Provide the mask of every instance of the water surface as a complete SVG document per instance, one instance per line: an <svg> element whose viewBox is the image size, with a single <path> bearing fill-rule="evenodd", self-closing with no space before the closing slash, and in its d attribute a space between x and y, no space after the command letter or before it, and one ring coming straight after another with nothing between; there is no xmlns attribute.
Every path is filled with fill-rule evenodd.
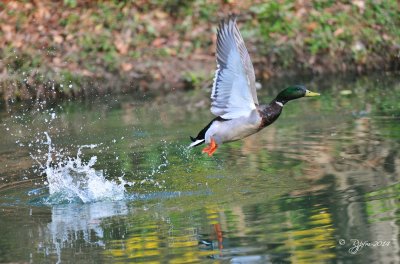
<svg viewBox="0 0 400 264"><path fill-rule="evenodd" d="M358 263L399 262L400 132L400 78L393 74L381 74L366 77L299 79L268 83L259 93L259 101L268 101L284 86L295 83L305 83L309 88L322 93L321 98L305 98L288 103L278 121L261 132L244 140L221 146L212 158L201 154L201 148L188 150L189 136L194 136L212 117L208 109L208 92L195 91L157 96L108 96L73 102L66 101L56 105L37 103L17 103L1 111L0 172L0 262L67 263L99 263L122 262L147 263L329 263L333 262Z"/></svg>

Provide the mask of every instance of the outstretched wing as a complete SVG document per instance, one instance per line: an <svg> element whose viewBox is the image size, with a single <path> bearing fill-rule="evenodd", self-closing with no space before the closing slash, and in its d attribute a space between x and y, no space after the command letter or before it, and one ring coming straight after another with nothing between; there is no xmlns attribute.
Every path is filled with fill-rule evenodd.
<svg viewBox="0 0 400 264"><path fill-rule="evenodd" d="M249 115L251 111L255 109L258 102L256 92L254 70L242 37L236 25L236 17L231 17L226 21L222 21L217 32L217 70L215 76L211 97L212 101L211 106L211 111L214 115L219 116L225 119L230 119Z"/></svg>
<svg viewBox="0 0 400 264"><path fill-rule="evenodd" d="M234 23L235 30L234 31L235 35L235 39L237 46L245 72L246 76L248 80L250 92L251 92L253 100L256 105L258 105L258 102L256 88L255 74L252 62L249 54L245 45L244 41L238 28L236 23Z"/></svg>

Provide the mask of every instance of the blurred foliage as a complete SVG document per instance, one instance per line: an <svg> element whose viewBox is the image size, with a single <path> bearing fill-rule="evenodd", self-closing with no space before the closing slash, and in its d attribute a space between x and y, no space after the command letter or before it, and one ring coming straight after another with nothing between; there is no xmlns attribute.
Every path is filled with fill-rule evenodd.
<svg viewBox="0 0 400 264"><path fill-rule="evenodd" d="M287 0L271 1L218 1L204 0L192 1L173 0L107 1L67 0L61 1L8 1L0 3L0 66L1 80L9 80L0 84L0 95L6 100L17 98L26 99L84 95L109 89L92 87L89 80L97 80L102 85L106 79L110 84L110 90L115 91L115 79L127 84L133 80L135 85L129 85L125 88L144 91L177 88L199 88L210 85L215 67L215 34L219 20L231 13L239 13L239 24L256 68L257 76L267 78L271 76L297 72L329 72L355 70L360 71L376 69L395 69L399 68L400 40L400 8L397 0L379 1L368 0L346 1L291 1ZM38 76L44 76L41 90L33 81ZM81 80L67 84L63 75L66 71L73 77L68 80ZM61 84L65 87L73 84L73 90L62 89Z"/></svg>
<svg viewBox="0 0 400 264"><path fill-rule="evenodd" d="M399 2L395 1L321 1L303 2L286 0L277 2L271 1L260 4L251 8L258 16L257 28L263 41L267 44L264 49L264 53L268 55L276 53L278 66L295 65L300 63L299 68L312 69L320 72L350 69L355 66L359 68L376 69L385 65L384 61L399 61L400 26L400 20L396 18L400 16ZM275 46L275 50L270 48Z"/></svg>

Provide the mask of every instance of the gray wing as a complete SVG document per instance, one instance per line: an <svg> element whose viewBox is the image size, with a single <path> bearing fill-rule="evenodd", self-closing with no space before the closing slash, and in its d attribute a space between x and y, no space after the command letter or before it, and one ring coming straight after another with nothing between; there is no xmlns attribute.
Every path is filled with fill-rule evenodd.
<svg viewBox="0 0 400 264"><path fill-rule="evenodd" d="M251 93L255 104L258 105L258 101L257 97L256 88L255 74L252 62L249 54L245 45L244 41L238 28L236 23L234 23L234 31L236 44L238 49L245 72L246 76L247 76ZM235 20L236 22L236 18L234 18Z"/></svg>
<svg viewBox="0 0 400 264"><path fill-rule="evenodd" d="M231 17L226 21L222 21L217 32L217 72L216 70L211 96L212 101L211 106L211 112L215 115L226 119L230 119L248 115L255 109L258 102L255 87L255 81L254 70L248 53L236 24L236 17Z"/></svg>

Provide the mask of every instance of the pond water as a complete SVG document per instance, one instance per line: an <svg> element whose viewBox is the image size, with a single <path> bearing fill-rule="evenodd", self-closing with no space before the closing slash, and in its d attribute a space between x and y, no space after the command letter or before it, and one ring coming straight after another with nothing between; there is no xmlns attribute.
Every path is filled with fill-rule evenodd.
<svg viewBox="0 0 400 264"><path fill-rule="evenodd" d="M268 102L281 88L294 83L305 83L309 89L322 93L320 98L304 98L287 104L279 120L259 133L241 141L221 146L212 158L201 154L202 147L188 150L189 136L194 136L212 117L209 111L208 93L204 91L175 92L162 96L104 96L84 101L64 102L54 105L38 103L16 103L0 113L0 131L0 262L65 263L108 263L119 262L152 263L329 263L400 263L399 227L400 215L400 77L393 74L380 74L367 77L356 77L282 80L267 84L259 93L259 101Z"/></svg>

